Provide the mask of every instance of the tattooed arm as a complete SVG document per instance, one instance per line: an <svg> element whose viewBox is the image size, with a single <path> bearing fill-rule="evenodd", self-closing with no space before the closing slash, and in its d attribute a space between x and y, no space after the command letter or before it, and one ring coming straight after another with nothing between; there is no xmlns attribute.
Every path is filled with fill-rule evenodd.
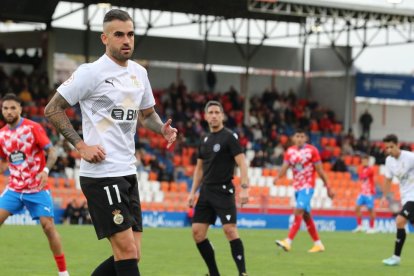
<svg viewBox="0 0 414 276"><path fill-rule="evenodd" d="M71 123L64 110L71 106L59 93L56 93L47 105L44 112L47 119L53 124L57 131L63 135L73 146L77 148L77 145L83 141L77 132L76 132Z"/></svg>
<svg viewBox="0 0 414 276"><path fill-rule="evenodd" d="M161 134L162 134L161 130L163 126L163 123L161 119L152 106L151 108L140 110L140 121L144 127L145 127L156 133Z"/></svg>
<svg viewBox="0 0 414 276"><path fill-rule="evenodd" d="M140 111L140 121L143 125L145 127L155 132L164 136L164 138L168 141L167 148L168 148L173 144L176 139L177 135L177 129L172 127L171 126L172 119L168 119L166 123L163 123L161 119L153 107L145 109L141 110Z"/></svg>
<svg viewBox="0 0 414 276"><path fill-rule="evenodd" d="M58 93L56 93L47 105L45 109L45 115L48 120L53 124L57 131L63 135L79 152L82 158L88 162L92 163L96 163L100 162L105 159L105 151L101 145L96 145L90 146L86 144L75 130L65 112L66 108L70 107L69 103Z"/></svg>

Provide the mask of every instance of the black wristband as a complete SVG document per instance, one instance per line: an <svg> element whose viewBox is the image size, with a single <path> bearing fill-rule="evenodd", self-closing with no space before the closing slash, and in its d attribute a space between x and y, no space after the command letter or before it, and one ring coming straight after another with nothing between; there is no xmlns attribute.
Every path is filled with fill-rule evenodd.
<svg viewBox="0 0 414 276"><path fill-rule="evenodd" d="M246 189L250 187L246 184L241 184L241 188Z"/></svg>

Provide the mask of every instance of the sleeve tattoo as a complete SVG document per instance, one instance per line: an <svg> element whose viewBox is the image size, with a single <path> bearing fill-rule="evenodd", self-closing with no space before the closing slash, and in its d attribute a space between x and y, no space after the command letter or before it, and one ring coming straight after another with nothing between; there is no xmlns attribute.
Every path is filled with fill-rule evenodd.
<svg viewBox="0 0 414 276"><path fill-rule="evenodd" d="M57 91L53 97L47 105L45 109L45 115L48 120L53 124L57 131L63 135L73 146L77 146L75 145L82 140L78 133L76 132L71 123L65 112L66 107L67 108L71 106L68 103Z"/></svg>
<svg viewBox="0 0 414 276"><path fill-rule="evenodd" d="M149 114L145 115L144 112L140 111L141 117L141 123L147 128L156 133L161 134L162 134L162 131L163 123L161 119L158 114L154 111Z"/></svg>

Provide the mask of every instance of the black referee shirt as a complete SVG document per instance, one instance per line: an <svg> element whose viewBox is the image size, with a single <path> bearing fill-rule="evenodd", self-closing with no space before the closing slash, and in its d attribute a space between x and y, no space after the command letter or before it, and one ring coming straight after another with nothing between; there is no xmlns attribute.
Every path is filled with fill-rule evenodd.
<svg viewBox="0 0 414 276"><path fill-rule="evenodd" d="M224 128L218 132L210 133L208 134L201 139L198 151L198 158L203 160L203 184L210 185L228 183L232 180L236 163L234 159L235 156L243 152L242 148L239 143L237 134L226 128Z"/></svg>

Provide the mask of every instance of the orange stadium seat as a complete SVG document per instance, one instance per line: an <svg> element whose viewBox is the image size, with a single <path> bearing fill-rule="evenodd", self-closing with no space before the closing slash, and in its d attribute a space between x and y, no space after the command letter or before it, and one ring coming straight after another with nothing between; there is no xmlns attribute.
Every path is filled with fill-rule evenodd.
<svg viewBox="0 0 414 276"><path fill-rule="evenodd" d="M180 193L186 193L188 189L187 183L185 182L182 182L178 183L178 189Z"/></svg>

